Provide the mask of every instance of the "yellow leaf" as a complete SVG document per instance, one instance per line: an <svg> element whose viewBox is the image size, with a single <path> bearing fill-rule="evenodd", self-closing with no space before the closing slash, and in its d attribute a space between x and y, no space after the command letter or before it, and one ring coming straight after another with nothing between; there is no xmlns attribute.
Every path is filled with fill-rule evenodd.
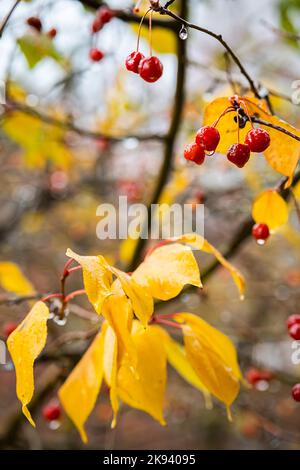
<svg viewBox="0 0 300 470"><path fill-rule="evenodd" d="M300 142L278 131L267 126L261 126L269 133L271 140L270 145L264 153L264 155L267 161L274 170L290 178L286 186L289 186L292 180L293 175L299 160L300 154ZM273 124L283 128L300 137L300 131L289 124L281 120L275 116L269 116L262 115L261 118Z"/></svg>
<svg viewBox="0 0 300 470"><path fill-rule="evenodd" d="M81 256L68 249L66 255L74 259L82 266L83 274L84 286L89 300L94 307L96 312L100 315L102 312L103 301L111 294L112 275L105 260L102 256Z"/></svg>
<svg viewBox="0 0 300 470"><path fill-rule="evenodd" d="M176 237L171 240L179 242L186 243L198 249L207 253L213 254L216 258L230 273L233 279L239 290L242 299L244 295L245 285L245 280L243 276L238 269L226 260L220 252L203 237L195 233L191 233L189 234L185 234L179 237Z"/></svg>
<svg viewBox="0 0 300 470"><path fill-rule="evenodd" d="M103 305L102 313L114 331L118 339L119 349L122 354L125 350L129 355L135 356L135 352L130 333L132 324L133 314L131 302L126 296L121 288L119 280L116 280L112 285L112 296L107 297Z"/></svg>
<svg viewBox="0 0 300 470"><path fill-rule="evenodd" d="M203 394L208 408L211 408L210 394L208 390L201 381L192 366L188 360L185 349L182 345L178 343L174 340L164 331L165 335L164 342L166 350L168 360L172 367L190 384L194 387L201 391Z"/></svg>
<svg viewBox="0 0 300 470"><path fill-rule="evenodd" d="M136 348L137 354L137 364L134 364L128 354L125 354L121 361L117 377L118 394L121 400L133 407L146 412L163 425L165 425L165 421L163 416L163 412L166 378L166 354L161 336L157 331L157 327L150 326L146 329L137 321L133 321L132 338Z"/></svg>
<svg viewBox="0 0 300 470"><path fill-rule="evenodd" d="M30 281L26 279L19 267L15 264L11 262L0 262L0 285L6 290L14 293L18 295L27 295L34 294L35 290Z"/></svg>
<svg viewBox="0 0 300 470"><path fill-rule="evenodd" d="M34 390L34 379L33 368L34 362L45 346L47 335L47 321L49 317L49 310L45 303L39 301L33 306L31 310L19 326L12 332L7 341L8 349L15 367L16 375L16 390L18 398L22 404L22 411L32 425L36 426L27 407L32 398Z"/></svg>
<svg viewBox="0 0 300 470"><path fill-rule="evenodd" d="M236 116L236 112L230 112L222 117L217 125L217 129L219 130L221 137L219 144L216 151L222 154L226 154L230 146L238 142L238 126L234 119ZM212 125L230 104L229 99L226 97L216 99L207 105L204 112L204 125ZM251 98L252 105L248 100L247 105L248 110L251 115L257 112L257 106L261 106L260 101L254 98ZM239 129L240 143L244 142L247 132L251 129L251 125L248 121L244 129Z"/></svg>
<svg viewBox="0 0 300 470"><path fill-rule="evenodd" d="M59 390L58 394L61 402L66 412L77 428L84 443L88 441L84 425L87 419L94 407L100 390L103 376L103 367L102 363L103 359L103 330L101 330L95 338L92 343Z"/></svg>
<svg viewBox="0 0 300 470"><path fill-rule="evenodd" d="M238 363L236 350L231 340L222 333L198 317L188 313L175 314L173 318L180 323L182 323L183 329L185 348L188 359L199 378L206 388L215 396L229 407L238 395L240 385L239 383L242 378Z"/></svg>
<svg viewBox="0 0 300 470"><path fill-rule="evenodd" d="M263 223L267 224L269 228L273 230L283 225L287 222L288 218L288 207L286 201L280 196L276 190L269 189L260 194L255 200L253 205L252 212L252 216L256 223Z"/></svg>
<svg viewBox="0 0 300 470"><path fill-rule="evenodd" d="M116 427L117 415L119 407L119 403L117 389L117 383L118 361L118 346L117 337L113 329L108 325L105 332L104 341L104 348L103 363L104 377L107 383L110 388L110 398L111 404L113 411L113 419L111 425L112 428Z"/></svg>
<svg viewBox="0 0 300 470"><path fill-rule="evenodd" d="M153 299L145 287L140 286L132 277L116 268L112 267L108 267L111 271L119 280L126 295L130 298L134 312L137 317L142 323L145 326L147 326L149 320L152 315L154 307L153 306Z"/></svg>
<svg viewBox="0 0 300 470"><path fill-rule="evenodd" d="M198 287L202 286L200 278L199 268L190 247L185 246L178 244L173 244L160 247L154 250L134 272L131 277L140 285L146 288L155 299L168 300L178 295L186 284L190 284Z"/></svg>

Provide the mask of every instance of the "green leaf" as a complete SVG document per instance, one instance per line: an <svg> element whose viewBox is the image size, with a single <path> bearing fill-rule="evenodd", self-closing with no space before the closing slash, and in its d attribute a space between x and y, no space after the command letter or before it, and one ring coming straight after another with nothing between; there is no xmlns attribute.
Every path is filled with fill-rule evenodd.
<svg viewBox="0 0 300 470"><path fill-rule="evenodd" d="M51 39L44 35L40 34L39 35L33 34L26 34L18 39L17 42L28 64L30 69L34 68L40 61L47 57L49 57L53 59L61 65L65 67L67 66L67 62L65 58L61 56L55 48Z"/></svg>

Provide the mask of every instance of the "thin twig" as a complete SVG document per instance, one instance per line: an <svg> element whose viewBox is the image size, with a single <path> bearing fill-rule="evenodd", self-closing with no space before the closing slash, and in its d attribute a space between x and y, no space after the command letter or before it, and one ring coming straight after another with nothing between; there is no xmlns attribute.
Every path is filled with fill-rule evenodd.
<svg viewBox="0 0 300 470"><path fill-rule="evenodd" d="M0 38L1 38L6 27L11 16L18 5L21 1L22 0L15 0L15 1L8 13L2 22L0 28Z"/></svg>
<svg viewBox="0 0 300 470"><path fill-rule="evenodd" d="M253 116L251 116L251 118L252 122L260 124L264 126L269 127L278 131L279 132L283 133L288 136L298 141L300 141L300 136L297 135L280 126L276 125L272 123L257 117Z"/></svg>

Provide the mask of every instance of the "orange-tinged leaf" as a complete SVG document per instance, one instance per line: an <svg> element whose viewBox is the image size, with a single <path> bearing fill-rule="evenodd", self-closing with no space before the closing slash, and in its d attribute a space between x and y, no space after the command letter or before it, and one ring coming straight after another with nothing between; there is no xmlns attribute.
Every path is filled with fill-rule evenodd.
<svg viewBox="0 0 300 470"><path fill-rule="evenodd" d="M268 189L260 194L255 200L253 204L252 212L252 216L256 223L263 223L267 224L270 229L275 229L283 225L287 222L288 218L288 207L286 202L280 195L276 190Z"/></svg>
<svg viewBox="0 0 300 470"><path fill-rule="evenodd" d="M111 272L118 278L125 293L131 301L133 310L138 319L141 321L144 326L147 326L149 320L152 315L154 307L153 304L153 298L145 287L141 286L137 283L133 277L118 269L113 267L110 267Z"/></svg>
<svg viewBox="0 0 300 470"><path fill-rule="evenodd" d="M166 379L166 354L161 336L157 331L158 327L150 326L146 329L137 321L133 321L132 336L137 352L137 363L134 364L128 354L123 355L117 377L117 382L118 394L121 400L133 407L146 412L163 425L165 424L163 413Z"/></svg>
<svg viewBox="0 0 300 470"><path fill-rule="evenodd" d="M34 294L35 290L33 286L30 282L24 275L18 266L14 263L5 261L6 262L0 262L0 284L6 291L12 292L18 295L27 295Z"/></svg>
<svg viewBox="0 0 300 470"><path fill-rule="evenodd" d="M77 261L82 266L84 286L89 300L94 307L96 312L100 315L102 312L103 301L111 294L112 275L105 260L102 256L81 256L68 249L66 254Z"/></svg>
<svg viewBox="0 0 300 470"><path fill-rule="evenodd" d="M8 349L15 367L16 375L16 390L18 398L22 404L22 411L32 425L36 426L27 407L32 398L34 390L34 379L33 368L35 359L39 356L45 345L47 337L47 321L49 317L49 310L45 303L38 301L32 308L20 325L12 332L7 341Z"/></svg>
<svg viewBox="0 0 300 470"><path fill-rule="evenodd" d="M154 250L134 272L132 278L140 285L145 287L155 299L168 300L178 295L186 284L190 284L198 287L202 286L200 278L199 268L190 247L177 244L173 244L160 247Z"/></svg>
<svg viewBox="0 0 300 470"><path fill-rule="evenodd" d="M110 388L110 399L113 412L113 419L111 425L112 429L116 426L118 409L119 409L119 402L117 390L117 383L118 361L118 346L117 337L113 329L109 326L107 326L105 331L104 342L103 367L104 373L104 377L107 384Z"/></svg>
<svg viewBox="0 0 300 470"><path fill-rule="evenodd" d="M242 299L244 295L245 285L245 280L243 276L238 269L225 259L221 253L202 236L195 233L191 233L189 234L185 234L179 237L176 237L171 240L183 243L186 243L196 248L207 253L213 254L222 266L226 268L230 273L233 279L239 290Z"/></svg>
<svg viewBox="0 0 300 470"><path fill-rule="evenodd" d="M193 368L204 385L213 395L226 404L228 409L238 394L242 377L238 363L236 350L231 340L222 333L195 315L187 313L178 313L173 318L177 321L182 324L184 337L184 341L187 357Z"/></svg>
<svg viewBox="0 0 300 470"><path fill-rule="evenodd" d="M61 402L66 412L77 428L81 436L82 440L86 443L88 439L84 426L87 419L94 407L100 390L103 376L103 348L104 342L103 338L104 334L102 329L95 338L92 343L59 390L58 394Z"/></svg>
<svg viewBox="0 0 300 470"><path fill-rule="evenodd" d="M197 374L188 360L186 352L183 346L177 342L173 339L164 331L165 335L164 340L167 356L168 361L175 370L190 384L202 392L204 396L207 407L211 409L211 403L210 394L208 390L201 381Z"/></svg>

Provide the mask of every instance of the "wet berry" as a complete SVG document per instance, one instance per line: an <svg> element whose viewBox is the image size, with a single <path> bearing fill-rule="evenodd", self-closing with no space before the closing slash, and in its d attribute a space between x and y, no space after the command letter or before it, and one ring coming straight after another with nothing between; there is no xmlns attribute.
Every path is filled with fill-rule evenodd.
<svg viewBox="0 0 300 470"><path fill-rule="evenodd" d="M98 62L103 59L104 55L103 52L96 48L92 48L89 53L89 56L92 61Z"/></svg>
<svg viewBox="0 0 300 470"><path fill-rule="evenodd" d="M141 77L144 80L150 83L156 82L162 75L163 73L163 66L161 62L157 57L153 56L150 57L146 58L145 58L140 61L138 69L138 72Z"/></svg>
<svg viewBox="0 0 300 470"><path fill-rule="evenodd" d="M299 383L295 385L294 385L292 389L292 397L296 402L300 402L300 383Z"/></svg>
<svg viewBox="0 0 300 470"><path fill-rule="evenodd" d="M270 136L268 132L263 129L259 128L253 128L253 129L249 131L246 137L245 142L249 147L252 152L260 153L263 152L269 147L270 143Z"/></svg>
<svg viewBox="0 0 300 470"><path fill-rule="evenodd" d="M220 139L220 135L218 130L214 127L208 126L204 126L206 127L203 127L197 132L195 141L199 145L203 146L204 150L209 151L215 151L219 143Z"/></svg>
<svg viewBox="0 0 300 470"><path fill-rule="evenodd" d="M300 324L300 316L299 314L296 314L289 316L287 320L287 326L289 330L294 324Z"/></svg>
<svg viewBox="0 0 300 470"><path fill-rule="evenodd" d="M197 164L200 165L204 162L205 158L205 152L203 147L196 144L197 143L191 143L193 144L189 144L185 147L184 154L184 158L187 160L192 161Z"/></svg>
<svg viewBox="0 0 300 470"><path fill-rule="evenodd" d="M254 225L252 229L252 236L257 240L263 240L263 241L267 240L270 235L269 226L263 223L258 223Z"/></svg>
<svg viewBox="0 0 300 470"><path fill-rule="evenodd" d="M233 144L229 149L227 155L227 159L238 167L241 168L247 163L250 157L250 150L248 146L244 144Z"/></svg>
<svg viewBox="0 0 300 470"><path fill-rule="evenodd" d="M142 59L143 60L145 58L143 54L137 51L136 51L134 52L133 52L126 58L125 63L127 70L138 74L139 72L139 65Z"/></svg>
<svg viewBox="0 0 300 470"><path fill-rule="evenodd" d="M46 421L55 421L59 419L61 415L61 409L58 403L49 403L43 407L42 412L43 416Z"/></svg>
<svg viewBox="0 0 300 470"><path fill-rule="evenodd" d="M289 328L289 333L290 337L294 339L295 340L300 340L300 324L296 323Z"/></svg>

